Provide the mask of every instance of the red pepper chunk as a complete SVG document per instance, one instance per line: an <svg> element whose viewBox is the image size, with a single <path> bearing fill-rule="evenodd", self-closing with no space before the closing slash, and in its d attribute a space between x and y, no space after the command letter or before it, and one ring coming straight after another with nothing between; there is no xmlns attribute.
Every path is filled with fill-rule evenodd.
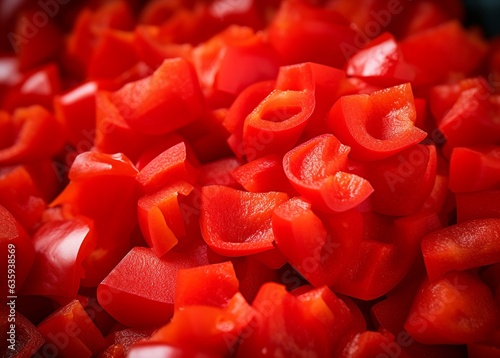
<svg viewBox="0 0 500 358"><path fill-rule="evenodd" d="M22 289L23 294L32 295L44 295L48 296L72 298L76 297L80 284L80 279L85 277L85 272L82 264L89 255L95 246L96 240L93 222L86 217L77 217L72 220L48 222L37 231L33 238L33 243L35 250L35 261Z"/></svg>
<svg viewBox="0 0 500 358"><path fill-rule="evenodd" d="M280 191L288 193L290 195L296 194L295 190L291 185L284 172L281 158L275 155L269 155L254 160L237 168L231 172L232 177L246 190L250 192L257 192Z"/></svg>
<svg viewBox="0 0 500 358"><path fill-rule="evenodd" d="M11 128L15 139L5 147L0 147L0 165L7 165L38 160L52 156L61 149L63 142L63 130L62 126L55 117L44 108L38 105L34 105L26 108L18 108L11 117ZM0 112L0 123L3 127L6 117L5 113Z"/></svg>
<svg viewBox="0 0 500 358"><path fill-rule="evenodd" d="M187 306L200 305L223 308L227 306L231 299L238 291L239 283L232 262L226 262L191 268L180 269L177 274L174 303L175 309L183 309Z"/></svg>
<svg viewBox="0 0 500 358"><path fill-rule="evenodd" d="M386 158L423 140L427 134L415 126L416 113L411 85L407 83L377 91L369 95L365 94L360 94L341 97L334 105L329 114L327 122L328 128L342 143L351 147L350 156L355 159L364 160L376 160Z"/></svg>
<svg viewBox="0 0 500 358"><path fill-rule="evenodd" d="M414 214L421 209L425 201L429 196L436 180L437 162L437 155L435 146L415 145L381 161L365 162L361 164L362 169L359 174L368 180L375 190L370 197L370 202L374 211L386 215L401 216Z"/></svg>
<svg viewBox="0 0 500 358"><path fill-rule="evenodd" d="M201 91L193 67L183 58L166 59L152 75L138 81L129 83L111 95L112 101L125 120L131 127L144 134L165 134L181 127L195 120L202 114L204 105Z"/></svg>
<svg viewBox="0 0 500 358"><path fill-rule="evenodd" d="M69 358L78 357L89 358L104 347L105 341L101 333L92 321L82 305L79 301L75 299L52 314L41 323L39 324L38 329L45 339L48 345L41 348L42 353L47 354L55 349L60 357Z"/></svg>
<svg viewBox="0 0 500 358"><path fill-rule="evenodd" d="M369 43L360 51L351 57L347 65L346 73L350 76L359 77L368 82L376 85L385 86L389 86L404 83L411 81L415 78L415 70L404 61L401 49L394 36L389 33L384 33L373 40Z"/></svg>
<svg viewBox="0 0 500 358"><path fill-rule="evenodd" d="M8 305L3 306L0 310L0 328L2 331L7 333L7 343L4 343L4 351L5 357L25 358L36 357L36 353L44 344L45 340L34 324L18 311L15 312L15 321L12 321L12 316ZM9 340L11 335L7 332L14 332L15 336L15 342L13 345ZM12 324L14 328L11 327Z"/></svg>
<svg viewBox="0 0 500 358"><path fill-rule="evenodd" d="M164 151L142 168L137 176L137 180L145 193L151 193L168 185L176 182L180 180L184 180L192 183L196 182L197 172L197 161L188 148L186 142L182 142L172 146Z"/></svg>
<svg viewBox="0 0 500 358"><path fill-rule="evenodd" d="M35 252L32 241L25 231L7 209L0 205L0 253L5 259L0 264L0 280L5 284L1 291L7 296L13 296L15 292L19 291L28 275L32 266L35 256ZM17 256L21 259L14 260Z"/></svg>
<svg viewBox="0 0 500 358"><path fill-rule="evenodd" d="M158 258L162 256L178 243L178 239L186 234L186 229L179 203L179 195L188 196L195 187L185 182L180 182L169 186L155 193L141 197L138 202L138 217L140 226L146 242L154 251Z"/></svg>
<svg viewBox="0 0 500 358"><path fill-rule="evenodd" d="M206 257L206 247L195 245L182 253L171 251L161 258L157 257L151 249L142 247L134 247L100 284L97 290L97 298L102 307L119 322L130 327L145 327L159 325L167 323L172 315L174 307L174 296L176 281L176 276L179 269L209 264ZM131 307L140 307L140 310L131 310Z"/></svg>
<svg viewBox="0 0 500 358"><path fill-rule="evenodd" d="M200 227L205 242L217 253L227 256L242 256L272 250L274 237L271 227L271 218L274 208L288 199L287 194L278 192L258 193L250 193L222 186L213 186L202 187L201 196Z"/></svg>
<svg viewBox="0 0 500 358"><path fill-rule="evenodd" d="M307 121L314 112L315 104L315 89L312 68L306 63L280 68L275 88L245 119L243 131L243 138L247 160L252 160L270 154L283 154L295 145L307 125Z"/></svg>
<svg viewBox="0 0 500 358"><path fill-rule="evenodd" d="M479 191L486 190L500 189L500 146L487 146L483 147L468 148L462 147L454 149L450 160L449 187L452 192L458 193Z"/></svg>
<svg viewBox="0 0 500 358"><path fill-rule="evenodd" d="M346 211L360 204L372 194L373 188L368 181L359 176L345 172L348 166L347 157L351 148L342 144L332 134L325 134L314 138L296 147L287 153L282 160L285 173L294 188L316 207L327 212L339 212Z"/></svg>
<svg viewBox="0 0 500 358"><path fill-rule="evenodd" d="M210 357L214 355L218 357L224 357L235 351L239 336L252 327L249 324L256 314L254 310L246 301L240 293L236 293L224 308L201 305L195 305L187 306L180 310L176 310L170 323L157 330L151 337L148 343L163 343L183 348L183 356ZM203 355L192 353L193 347L199 352L203 352Z"/></svg>
<svg viewBox="0 0 500 358"><path fill-rule="evenodd" d="M430 233L423 238L421 246L429 278L432 281L446 273L453 270L461 271L477 267L484 266L500 262L500 219L477 219L455 225Z"/></svg>
<svg viewBox="0 0 500 358"><path fill-rule="evenodd" d="M491 290L478 277L466 272L450 272L434 282L424 281L417 293L405 324L405 328L413 339L425 344L468 344L483 341L500 323L500 311L494 300Z"/></svg>

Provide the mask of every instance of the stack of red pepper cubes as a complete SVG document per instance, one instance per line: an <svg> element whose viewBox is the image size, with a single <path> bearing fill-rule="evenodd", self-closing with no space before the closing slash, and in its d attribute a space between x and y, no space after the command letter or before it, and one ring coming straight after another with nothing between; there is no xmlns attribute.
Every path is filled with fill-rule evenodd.
<svg viewBox="0 0 500 358"><path fill-rule="evenodd" d="M11 303L0 308L2 332L8 332L7 357L350 357L500 357L500 94L500 41L483 39L480 29L462 27L463 10L459 1L307 0L223 0L89 1L86 5L50 0L18 6L17 23L0 25L15 53L0 56L0 229L2 293Z"/></svg>

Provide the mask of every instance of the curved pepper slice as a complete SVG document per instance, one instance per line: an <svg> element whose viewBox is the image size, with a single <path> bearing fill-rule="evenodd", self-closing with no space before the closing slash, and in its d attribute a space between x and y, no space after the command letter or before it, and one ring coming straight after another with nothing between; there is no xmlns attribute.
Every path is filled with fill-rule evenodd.
<svg viewBox="0 0 500 358"><path fill-rule="evenodd" d="M422 241L422 250L429 279L432 281L444 274L452 270L461 271L477 267L484 266L500 262L500 219L477 219L447 227L438 231L433 232L425 236Z"/></svg>
<svg viewBox="0 0 500 358"><path fill-rule="evenodd" d="M342 143L351 147L351 155L353 159L366 160L376 160L388 157L423 140L427 134L415 126L416 113L411 85L407 83L377 91L369 95L365 94L360 94L341 97L334 105L329 114L327 121L328 128Z"/></svg>
<svg viewBox="0 0 500 358"><path fill-rule="evenodd" d="M288 199L287 194L278 192L258 193L250 193L233 189L228 187L214 185L202 187L201 196L200 227L205 242L217 253L227 256L242 256L272 250L274 237L271 227L271 218L274 208Z"/></svg>
<svg viewBox="0 0 500 358"><path fill-rule="evenodd" d="M346 211L360 204L372 194L373 188L368 181L359 176L342 171L347 169L348 163L347 158L350 148L342 144L332 134L325 134L314 138L296 147L287 153L283 159L283 167L287 177L296 190L318 208L330 212L339 212Z"/></svg>
<svg viewBox="0 0 500 358"><path fill-rule="evenodd" d="M137 209L140 228L146 242L154 251L158 258L162 256L178 243L178 239L186 234L186 229L179 203L179 195L188 196L195 187L185 182L180 182L169 186L153 194L143 196L139 200Z"/></svg>
<svg viewBox="0 0 500 358"><path fill-rule="evenodd" d="M418 291L404 327L413 339L425 344L468 344L483 341L500 323L500 311L494 300L490 288L474 275L466 272L450 272L434 282L425 280Z"/></svg>
<svg viewBox="0 0 500 358"><path fill-rule="evenodd" d="M90 254L96 244L96 239L93 222L86 217L77 217L73 220L59 221L52 221L45 224L37 231L33 238L33 243L35 251L35 261L22 289L23 294L71 298L76 297L80 284L80 279L85 277L83 262Z"/></svg>
<svg viewBox="0 0 500 358"><path fill-rule="evenodd" d="M226 141L238 159L247 156L246 150L246 146L243 140L243 131L245 119L275 88L275 81L263 81L250 85L241 92L230 107L224 119L223 124L224 126L231 134Z"/></svg>
<svg viewBox="0 0 500 358"><path fill-rule="evenodd" d="M275 88L245 119L243 131L243 139L246 149L247 160L250 161L256 158L270 154L283 154L294 146L305 128L308 120L313 113L315 106L315 89L312 68L306 63L280 68Z"/></svg>
<svg viewBox="0 0 500 358"><path fill-rule="evenodd" d="M131 127L144 134L165 134L181 127L193 121L201 115L204 107L202 94L193 68L187 61L181 58L165 60L152 75L135 82L130 82L111 95L112 101L125 120Z"/></svg>
<svg viewBox="0 0 500 358"><path fill-rule="evenodd" d="M449 186L450 190L455 193L480 191L485 190L500 189L500 146L485 146L487 147L467 148L454 148L450 161Z"/></svg>

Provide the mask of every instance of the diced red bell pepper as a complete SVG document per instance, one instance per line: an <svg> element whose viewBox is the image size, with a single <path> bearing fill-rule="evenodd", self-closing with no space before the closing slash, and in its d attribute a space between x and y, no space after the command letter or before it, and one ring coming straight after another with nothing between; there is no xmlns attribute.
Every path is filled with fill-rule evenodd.
<svg viewBox="0 0 500 358"><path fill-rule="evenodd" d="M290 195L296 194L295 190L290 184L284 172L281 158L275 155L269 155L254 160L235 169L231 172L231 176L246 190L250 192L257 192L280 191L285 192Z"/></svg>
<svg viewBox="0 0 500 358"><path fill-rule="evenodd" d="M438 127L443 134L446 140L444 150L444 154L449 156L453 148L460 147L465 147L478 145L497 144L500 133L500 127L498 113L500 106L500 95L491 96L488 88L481 87L475 87L462 91L453 106L439 122Z"/></svg>
<svg viewBox="0 0 500 358"><path fill-rule="evenodd" d="M141 169L137 176L137 180L141 187L144 193L152 193L163 187L176 182L182 180L192 183L196 183L197 171L197 160L188 149L186 142L180 142L165 150Z"/></svg>
<svg viewBox="0 0 500 358"><path fill-rule="evenodd" d="M417 293L405 324L405 328L412 337L419 342L426 344L468 344L483 341L500 323L499 307L494 301L491 291L478 277L466 272L449 272L434 282L424 281Z"/></svg>
<svg viewBox="0 0 500 358"><path fill-rule="evenodd" d="M97 290L98 301L117 321L130 327L143 327L159 325L167 323L172 315L174 307L174 296L176 281L176 276L179 269L209 264L206 257L206 247L199 244L193 244L189 249L182 252L171 251L160 259L155 254L150 248L134 247L100 284ZM131 311L129 307L141 307L141 310Z"/></svg>
<svg viewBox="0 0 500 358"><path fill-rule="evenodd" d="M357 334L345 348L343 357L350 358L368 358L382 356L386 356L388 353L395 354L399 357L407 358L411 357L406 352L401 350L401 347L395 342L395 336L387 330L383 330L380 332L367 331ZM396 351L394 352L394 346L396 346Z"/></svg>
<svg viewBox="0 0 500 358"><path fill-rule="evenodd" d="M23 315L14 308L9 308L9 305L5 306L3 304L0 313L0 329L2 329L2 336L6 335L7 340L4 344L4 353L6 357L27 358L36 356L37 350L43 346L45 339L34 325Z"/></svg>
<svg viewBox="0 0 500 358"><path fill-rule="evenodd" d="M64 213L63 217L68 219L80 215L88 217L94 221L97 242L96 247L84 262L86 276L81 284L95 288L131 248L131 239L133 231L137 224L137 206L138 192L136 179L137 171L128 158L121 154L112 155L94 152L84 152L77 157L69 172L70 183L50 205L52 207L60 207Z"/></svg>
<svg viewBox="0 0 500 358"><path fill-rule="evenodd" d="M444 274L452 270L461 271L492 264L500 262L500 219L476 219L447 227L443 229L433 232L425 236L422 241L422 250L429 278L432 282Z"/></svg>
<svg viewBox="0 0 500 358"><path fill-rule="evenodd" d="M357 175L346 172L348 168L348 162L347 157L350 151L349 147L342 144L332 134L325 134L314 138L296 147L287 153L283 159L283 168L288 179L297 191L312 203L313 207L329 212L339 212L346 211L355 207L361 203L373 193L373 189L369 181Z"/></svg>
<svg viewBox="0 0 500 358"><path fill-rule="evenodd" d="M78 152L83 152L92 146L96 133L96 101L95 97L99 86L97 82L86 82L63 94L54 98L54 106L56 118L58 118L65 127L67 138L75 147ZM82 143L86 143L86 147L82 148ZM97 128L101 129L99 125Z"/></svg>
<svg viewBox="0 0 500 358"><path fill-rule="evenodd" d="M351 158L365 160L376 160L386 158L422 141L426 136L425 132L414 126L416 118L416 113L412 91L410 84L404 84L374 92L370 95L363 94L344 96L337 101L330 111L327 124L330 132L334 134L342 143L351 147Z"/></svg>
<svg viewBox="0 0 500 358"><path fill-rule="evenodd" d="M137 208L139 223L146 242L154 251L157 256L161 257L177 244L180 237L186 235L186 229L181 210L179 206L179 195L188 196L195 187L185 182L177 182L153 194L143 196L139 199Z"/></svg>
<svg viewBox="0 0 500 358"><path fill-rule="evenodd" d="M490 86L484 77L474 77L462 80L457 83L447 84L443 84L432 87L429 91L429 106L432 113L437 124L440 124L442 120L453 107L463 92L470 89L479 89L481 92L475 92L478 97L488 97L488 92L492 92Z"/></svg>
<svg viewBox="0 0 500 358"><path fill-rule="evenodd" d="M481 191L465 193L459 193L455 194L457 211L457 222L460 223L475 219L500 218L500 190L494 191Z"/></svg>
<svg viewBox="0 0 500 358"><path fill-rule="evenodd" d="M224 127L231 133L227 141L237 158L242 158L247 156L245 143L243 141L243 131L245 119L274 89L275 85L275 81L266 81L256 83L245 88L235 100L229 109L223 123Z"/></svg>
<svg viewBox="0 0 500 358"><path fill-rule="evenodd" d="M349 22L341 15L334 11L309 5L303 2L288 1L282 1L278 11L267 29L270 43L279 53L285 64L301 63L310 61L338 68L342 68L347 58L346 54L350 53L354 47L356 32L349 26ZM297 26L297 19L300 19L301 26Z"/></svg>
<svg viewBox="0 0 500 358"><path fill-rule="evenodd" d="M96 128L94 145L96 150L105 153L123 153L133 161L137 160L144 150L158 139L153 136L140 133L132 128L127 124L110 98L111 94L107 92L99 91L96 95Z"/></svg>
<svg viewBox="0 0 500 358"><path fill-rule="evenodd" d="M374 211L386 215L401 216L414 214L420 210L431 193L436 180L437 162L437 155L435 146L415 145L404 150L388 158L376 161L362 163L360 172L354 171L368 181L373 188L373 192L369 200Z"/></svg>
<svg viewBox="0 0 500 358"><path fill-rule="evenodd" d="M43 198L35 182L35 178L30 173L27 166L21 165L16 166L0 168L0 205L4 206L19 222L27 232L31 234L31 230L40 219L43 212L46 207L46 203Z"/></svg>
<svg viewBox="0 0 500 358"><path fill-rule="evenodd" d="M456 193L500 189L500 146L486 146L486 147L464 148L455 148L452 153L449 166L450 173L449 176L449 187L452 192Z"/></svg>
<svg viewBox="0 0 500 358"><path fill-rule="evenodd" d="M56 352L58 356L70 358L82 357L89 358L95 353L104 348L105 342L101 333L91 320L78 300L73 300L68 304L55 312L38 325L38 329L45 339L47 343L41 348L42 354L52 354Z"/></svg>
<svg viewBox="0 0 500 358"><path fill-rule="evenodd" d="M404 57L408 63L416 68L417 72L417 77L414 82L416 84L429 84L443 82L453 77L458 73L466 76L474 72L485 58L488 50L487 44L478 36L471 32L464 29L458 20L452 20L443 24L415 34L405 39L401 42L401 46Z"/></svg>
<svg viewBox="0 0 500 358"><path fill-rule="evenodd" d="M153 26L138 24L134 31L134 47L136 55L140 60L144 62L153 69L159 67L165 58L173 58L180 57L190 60L192 57L192 45L187 43L179 44L173 43L167 38L161 36L160 26Z"/></svg>
<svg viewBox="0 0 500 358"><path fill-rule="evenodd" d="M251 193L237 190L227 187L214 185L202 187L201 196L200 227L205 242L217 253L227 256L242 256L272 250L274 237L271 227L271 215L276 206L286 201L289 197L284 193L279 192L257 193Z"/></svg>
<svg viewBox="0 0 500 358"><path fill-rule="evenodd" d="M239 284L232 263L229 261L221 263L213 264L191 268L180 269L177 273L174 302L175 310L183 309L187 306L199 305L223 308L227 306L231 299L238 291Z"/></svg>
<svg viewBox="0 0 500 358"><path fill-rule="evenodd" d="M38 15L41 12L35 8L29 9L18 14L16 28L8 34L9 39L19 61L19 70L24 71L29 70L53 60L56 60L62 47L63 40L61 31L52 19L43 12L45 21L42 20L43 26L35 26L40 23L40 19Z"/></svg>
<svg viewBox="0 0 500 358"><path fill-rule="evenodd" d="M246 335L242 337L237 357L261 357L267 354L274 356L281 354L285 356L303 356L307 355L322 357L331 356L338 341L349 328L349 317L350 313L345 303L338 299L328 290L324 288L305 293L297 297L287 292L284 286L273 283L269 283L262 286L252 305L257 312L254 320L250 324L253 329ZM339 329L326 329L335 326Z"/></svg>
<svg viewBox="0 0 500 358"><path fill-rule="evenodd" d="M241 189L241 185L234 177L233 172L242 165L241 161L234 157L227 157L203 165L200 169L198 180L198 184L202 186L213 185L221 185L231 187L237 189Z"/></svg>
<svg viewBox="0 0 500 358"><path fill-rule="evenodd" d="M310 204L299 198L294 198L274 209L273 217L273 230L277 246L294 268L305 278L315 286L328 285L338 292L366 300L379 297L395 287L409 271L417 255L421 237L440 226L439 220L435 214L423 213L396 219L381 216L374 213L362 214L354 210L331 216L325 224L312 212Z"/></svg>
<svg viewBox="0 0 500 358"><path fill-rule="evenodd" d="M37 160L44 158L48 158L55 154L61 149L63 142L63 132L61 124L44 108L38 105L35 105L30 107L17 109L14 113L11 118L14 131L15 139L11 145L0 149L0 164L5 165Z"/></svg>
<svg viewBox="0 0 500 358"><path fill-rule="evenodd" d="M227 108L219 108L219 109L208 111L197 120L182 128L178 132L190 142L197 157L201 162L206 163L228 156L232 155L231 150L226 141L230 134L223 125L227 112Z"/></svg>
<svg viewBox="0 0 500 358"><path fill-rule="evenodd" d="M25 231L7 209L0 205L0 248L2 256L5 258L0 265L1 272L0 276L1 280L4 284L3 293L7 296L12 296L20 290L29 273L35 258L35 250L32 241Z"/></svg>
<svg viewBox="0 0 500 358"><path fill-rule="evenodd" d="M409 82L415 78L415 70L404 60L401 49L394 36L389 33L385 33L372 40L360 51L352 56L348 61L346 71L347 75L361 78L365 81L382 86L387 87Z"/></svg>
<svg viewBox="0 0 500 358"><path fill-rule="evenodd" d="M294 146L300 137L306 126L308 120L314 112L315 104L315 87L312 66L307 63L303 64L281 67L278 76L275 88L245 119L243 130L243 139L246 157L248 161L270 154L276 154L281 155Z"/></svg>
<svg viewBox="0 0 500 358"><path fill-rule="evenodd" d="M135 53L134 44L134 34L127 32L112 29L108 29L100 34L99 39L94 49L87 68L87 77L90 79L113 79L117 77L134 66L138 62L138 58Z"/></svg>
<svg viewBox="0 0 500 358"><path fill-rule="evenodd" d="M273 48L266 43L262 34L255 34L252 29L233 25L206 42L195 47L193 51L193 61L206 97L211 101L216 99L212 97L228 96L232 99L253 83L274 79L278 73L279 59Z"/></svg>
<svg viewBox="0 0 500 358"><path fill-rule="evenodd" d="M179 128L193 121L201 115L204 107L202 94L194 71L190 63L181 58L165 60L152 75L138 81L128 83L111 95L112 102L129 125L141 133L158 135L167 133Z"/></svg>
<svg viewBox="0 0 500 358"><path fill-rule="evenodd" d="M111 343L110 346L99 355L99 358L125 358L131 347L149 338L154 331L153 329L138 329L128 328L112 332L111 334L106 337L106 341Z"/></svg>
<svg viewBox="0 0 500 358"><path fill-rule="evenodd" d="M151 337L150 342L156 342L169 344L189 350L194 349L209 355L216 354L219 356L225 356L231 353L234 354L236 345L240 334L244 334L251 321L255 315L255 311L245 300L241 294L236 293L231 299L225 308L198 305L188 306L181 310L176 310L170 323L156 331Z"/></svg>
<svg viewBox="0 0 500 358"><path fill-rule="evenodd" d="M2 107L7 111L12 112L19 107L27 107L33 105L40 105L49 110L52 109L52 101L53 97L60 92L62 86L58 68L53 62L33 71L26 73L19 83L9 89L5 95L2 102Z"/></svg>
<svg viewBox="0 0 500 358"><path fill-rule="evenodd" d="M35 258L32 269L25 282L22 289L23 294L67 298L75 298L80 286L80 279L85 277L85 272L82 264L94 248L96 244L96 240L93 221L81 216L70 220L48 222L38 229L33 238L33 243L35 251Z"/></svg>

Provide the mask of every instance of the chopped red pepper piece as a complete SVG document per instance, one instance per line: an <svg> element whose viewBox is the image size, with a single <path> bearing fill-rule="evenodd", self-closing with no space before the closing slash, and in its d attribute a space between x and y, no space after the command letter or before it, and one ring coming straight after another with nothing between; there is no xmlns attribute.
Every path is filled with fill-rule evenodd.
<svg viewBox="0 0 500 358"><path fill-rule="evenodd" d="M414 126L416 115L413 96L410 84L403 84L375 92L370 95L362 94L341 97L335 104L329 114L328 121L328 129L343 143L350 146L352 158L364 160L374 160L386 158L421 141L426 137L426 133Z"/></svg>
<svg viewBox="0 0 500 358"><path fill-rule="evenodd" d="M450 272L434 282L424 281L416 296L404 327L412 337L419 342L427 344L466 344L479 342L485 339L500 322L499 309L494 300L490 289L474 275L464 272Z"/></svg>
<svg viewBox="0 0 500 358"><path fill-rule="evenodd" d="M191 64L183 59L177 58L164 61L160 67L150 76L138 81L129 83L111 95L112 102L129 125L138 131L145 134L165 134L191 122L202 114L204 104L200 88L195 74Z"/></svg>
<svg viewBox="0 0 500 358"><path fill-rule="evenodd" d="M272 250L274 237L271 227L271 216L275 207L288 199L287 194L278 192L258 193L250 193L237 190L227 187L213 185L202 188L201 199L200 227L204 240L217 253L228 256L242 256ZM233 224L227 226L229 222Z"/></svg>
<svg viewBox="0 0 500 358"><path fill-rule="evenodd" d="M425 236L422 241L422 250L429 278L432 281L452 270L461 271L473 268L492 264L500 262L500 219L476 219L459 224L450 226L440 230L431 233Z"/></svg>
<svg viewBox="0 0 500 358"><path fill-rule="evenodd" d="M289 180L296 190L312 203L317 208L330 212L339 212L346 211L360 204L372 194L373 189L370 183L362 177L345 172L348 168L347 157L351 148L342 144L333 135L324 134L296 147L286 154L283 159L283 165L285 173Z"/></svg>

